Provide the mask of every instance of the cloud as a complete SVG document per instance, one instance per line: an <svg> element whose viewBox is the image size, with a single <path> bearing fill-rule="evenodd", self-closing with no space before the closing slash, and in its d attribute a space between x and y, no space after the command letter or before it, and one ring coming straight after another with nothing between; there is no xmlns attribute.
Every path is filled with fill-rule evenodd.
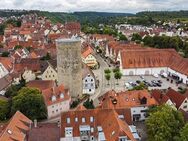
<svg viewBox="0 0 188 141"><path fill-rule="evenodd" d="M187 0L0 0L0 9L27 9L55 11L73 12L74 11L95 11L116 12L132 12L134 13L139 11L154 10L184 10L188 9L188 5Z"/></svg>

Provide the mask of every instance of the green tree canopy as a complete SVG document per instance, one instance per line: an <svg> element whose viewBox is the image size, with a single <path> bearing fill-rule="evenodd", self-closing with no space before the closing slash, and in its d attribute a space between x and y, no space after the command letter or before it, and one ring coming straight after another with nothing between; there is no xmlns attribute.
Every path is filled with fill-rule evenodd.
<svg viewBox="0 0 188 141"><path fill-rule="evenodd" d="M33 120L36 119L42 119L46 118L47 113L43 97L41 93L36 89L23 87L23 88L19 91L17 96L13 97L12 101L12 105L11 110L12 114L13 114L18 110L28 117L29 118Z"/></svg>
<svg viewBox="0 0 188 141"><path fill-rule="evenodd" d="M136 33L135 32L132 36L131 40L134 41L141 41L142 39L143 38L139 35L141 34Z"/></svg>
<svg viewBox="0 0 188 141"><path fill-rule="evenodd" d="M106 69L104 70L105 74L107 74L111 73L111 70L110 69Z"/></svg>
<svg viewBox="0 0 188 141"><path fill-rule="evenodd" d="M111 78L111 75L109 73L105 75L106 80L108 81L108 86L109 84L109 82Z"/></svg>
<svg viewBox="0 0 188 141"><path fill-rule="evenodd" d="M10 53L8 52L3 52L1 56L4 57L8 57Z"/></svg>
<svg viewBox="0 0 188 141"><path fill-rule="evenodd" d="M92 98L90 101L89 97L83 104L84 107L88 109L94 109L95 108L93 102Z"/></svg>
<svg viewBox="0 0 188 141"><path fill-rule="evenodd" d="M122 41L127 41L128 40L126 36L121 33L120 35L119 33L119 40Z"/></svg>
<svg viewBox="0 0 188 141"><path fill-rule="evenodd" d="M118 80L121 79L122 75L123 74L119 71L118 71L114 73L114 77L117 81L118 84Z"/></svg>
<svg viewBox="0 0 188 141"><path fill-rule="evenodd" d="M0 98L0 121L6 120L9 114L9 104L8 100L5 100Z"/></svg>
<svg viewBox="0 0 188 141"><path fill-rule="evenodd" d="M188 141L188 123L186 124L185 125L182 129L181 128L180 135L179 141Z"/></svg>
<svg viewBox="0 0 188 141"><path fill-rule="evenodd" d="M165 105L161 105L152 110L152 111L149 115L148 119L146 120L146 124L148 136L148 140L151 141L172 141L176 140L179 135L179 132L182 127L183 127L184 123L184 121L182 113L174 109L169 106Z"/></svg>

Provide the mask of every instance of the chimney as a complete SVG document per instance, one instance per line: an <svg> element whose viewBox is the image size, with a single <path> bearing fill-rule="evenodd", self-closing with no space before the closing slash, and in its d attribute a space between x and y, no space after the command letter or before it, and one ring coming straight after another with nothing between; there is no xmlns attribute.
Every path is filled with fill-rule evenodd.
<svg viewBox="0 0 188 141"><path fill-rule="evenodd" d="M37 128L37 119L35 119L34 122L34 128Z"/></svg>

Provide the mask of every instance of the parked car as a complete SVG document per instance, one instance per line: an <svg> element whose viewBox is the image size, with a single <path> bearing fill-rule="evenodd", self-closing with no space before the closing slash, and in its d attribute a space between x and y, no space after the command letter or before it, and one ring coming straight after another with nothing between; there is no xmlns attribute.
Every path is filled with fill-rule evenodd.
<svg viewBox="0 0 188 141"><path fill-rule="evenodd" d="M156 83L158 87L161 87L161 84L160 83Z"/></svg>
<svg viewBox="0 0 188 141"><path fill-rule="evenodd" d="M159 76L159 75L155 73L155 74L152 75L156 78L160 77Z"/></svg>
<svg viewBox="0 0 188 141"><path fill-rule="evenodd" d="M154 83L158 82L155 80L150 81L153 83Z"/></svg>
<svg viewBox="0 0 188 141"><path fill-rule="evenodd" d="M168 74L166 73L162 73L161 75L163 78L167 78L168 76Z"/></svg>
<svg viewBox="0 0 188 141"><path fill-rule="evenodd" d="M144 76L140 75L140 78L143 79L144 79Z"/></svg>
<svg viewBox="0 0 188 141"><path fill-rule="evenodd" d="M152 87L157 87L157 84L155 83L151 84L154 86Z"/></svg>
<svg viewBox="0 0 188 141"><path fill-rule="evenodd" d="M162 84L162 81L160 80L156 81L161 84Z"/></svg>
<svg viewBox="0 0 188 141"><path fill-rule="evenodd" d="M139 80L137 80L136 83L139 84L142 82Z"/></svg>
<svg viewBox="0 0 188 141"><path fill-rule="evenodd" d="M125 83L125 87L128 89L130 86L130 84L129 83Z"/></svg>

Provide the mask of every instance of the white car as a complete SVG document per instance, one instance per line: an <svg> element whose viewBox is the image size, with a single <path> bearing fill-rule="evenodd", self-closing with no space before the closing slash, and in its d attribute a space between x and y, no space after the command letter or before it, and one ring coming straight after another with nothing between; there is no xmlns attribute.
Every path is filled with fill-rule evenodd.
<svg viewBox="0 0 188 141"><path fill-rule="evenodd" d="M165 79L166 77L167 79L168 75L167 73L163 73L162 75Z"/></svg>
<svg viewBox="0 0 188 141"><path fill-rule="evenodd" d="M155 73L155 74L152 75L156 78L160 77L159 76L159 75Z"/></svg>
<svg viewBox="0 0 188 141"><path fill-rule="evenodd" d="M130 87L130 84L129 83L125 83L125 87L128 88Z"/></svg>

